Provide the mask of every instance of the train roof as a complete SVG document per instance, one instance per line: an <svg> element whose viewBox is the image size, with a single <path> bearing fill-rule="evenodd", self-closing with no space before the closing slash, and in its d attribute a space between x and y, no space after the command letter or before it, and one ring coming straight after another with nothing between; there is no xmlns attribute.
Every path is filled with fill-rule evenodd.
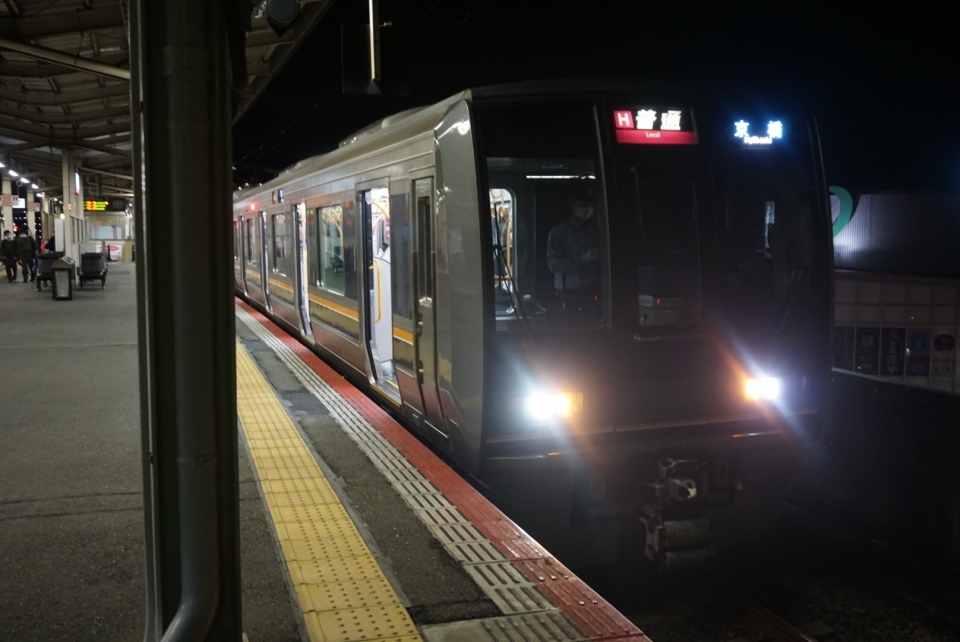
<svg viewBox="0 0 960 642"><path fill-rule="evenodd" d="M575 79L571 80L546 80L504 84L468 89L434 104L402 111L379 120L359 130L341 141L338 149L302 160L284 170L274 179L261 185L234 192L234 204L250 200L260 201L262 196L301 177L373 152L382 147L430 130L438 124L450 106L462 100L485 102L517 98L528 98L589 95L593 96L652 92L692 98L699 94L689 86L681 83L643 80L593 79Z"/></svg>

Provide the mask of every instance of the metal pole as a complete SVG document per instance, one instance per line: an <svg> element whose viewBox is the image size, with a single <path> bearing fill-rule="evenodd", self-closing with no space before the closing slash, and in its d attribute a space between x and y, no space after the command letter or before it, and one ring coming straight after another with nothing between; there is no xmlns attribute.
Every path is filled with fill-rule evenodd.
<svg viewBox="0 0 960 642"><path fill-rule="evenodd" d="M148 613L144 640L239 640L241 636L239 580L239 504L235 384L230 165L230 102L231 80L224 0L197 2L190 0L135 0L131 36L140 53L134 57L134 179L137 228L143 430Z"/></svg>

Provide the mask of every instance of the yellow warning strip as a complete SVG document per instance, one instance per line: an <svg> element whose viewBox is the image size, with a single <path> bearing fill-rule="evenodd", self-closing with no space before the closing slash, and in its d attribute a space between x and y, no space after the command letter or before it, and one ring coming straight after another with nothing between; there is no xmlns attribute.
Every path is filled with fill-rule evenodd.
<svg viewBox="0 0 960 642"><path fill-rule="evenodd" d="M411 642L421 640L409 616L289 417L263 376L238 341L237 346L237 405L239 417L268 507L312 642L371 641Z"/></svg>

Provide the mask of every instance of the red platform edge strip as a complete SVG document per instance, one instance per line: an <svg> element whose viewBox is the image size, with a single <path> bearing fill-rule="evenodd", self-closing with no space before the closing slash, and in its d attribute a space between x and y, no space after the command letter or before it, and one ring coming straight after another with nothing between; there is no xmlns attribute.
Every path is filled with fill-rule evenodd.
<svg viewBox="0 0 960 642"><path fill-rule="evenodd" d="M376 429L514 564L517 569L540 589L557 606L594 641L651 642L635 625L529 536L417 439L363 393L335 371L310 349L238 297L237 304L282 341L307 365L368 421Z"/></svg>

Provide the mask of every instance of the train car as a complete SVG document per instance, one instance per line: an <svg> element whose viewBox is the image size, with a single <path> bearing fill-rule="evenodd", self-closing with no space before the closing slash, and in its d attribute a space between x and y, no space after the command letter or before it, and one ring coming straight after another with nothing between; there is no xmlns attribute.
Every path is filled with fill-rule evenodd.
<svg viewBox="0 0 960 642"><path fill-rule="evenodd" d="M300 162L269 183L235 193L237 292L312 347L339 370L527 517L536 535L558 526L573 534L551 544L559 554L631 550L665 568L705 559L717 550L750 540L773 520L782 501L797 437L815 426L829 366L832 256L829 205L814 122L768 106L627 84L535 83L468 90L435 105L385 118L344 141L336 151ZM617 535L617 547L599 543L600 530Z"/></svg>

